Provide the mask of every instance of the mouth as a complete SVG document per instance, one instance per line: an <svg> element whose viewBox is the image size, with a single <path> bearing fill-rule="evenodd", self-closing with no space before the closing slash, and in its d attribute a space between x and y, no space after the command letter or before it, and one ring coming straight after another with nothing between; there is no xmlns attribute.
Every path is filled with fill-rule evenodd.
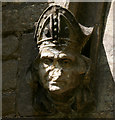
<svg viewBox="0 0 115 120"><path fill-rule="evenodd" d="M55 81L53 81L53 80L48 83L51 85L57 85L55 86L65 85L65 81L60 81L62 80L58 81L59 80Z"/></svg>
<svg viewBox="0 0 115 120"><path fill-rule="evenodd" d="M57 85L57 82L53 81L49 82L50 85Z"/></svg>

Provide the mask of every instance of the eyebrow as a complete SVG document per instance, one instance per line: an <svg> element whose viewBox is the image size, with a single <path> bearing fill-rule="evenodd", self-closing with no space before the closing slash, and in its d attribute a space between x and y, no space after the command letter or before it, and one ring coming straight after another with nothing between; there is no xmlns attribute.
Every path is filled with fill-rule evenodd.
<svg viewBox="0 0 115 120"><path fill-rule="evenodd" d="M46 53L44 53L40 55L40 58L47 58L48 57L53 58L54 56L55 55L48 52Z"/></svg>
<svg viewBox="0 0 115 120"><path fill-rule="evenodd" d="M69 58L70 60L74 60L76 58L70 55L65 55L64 53L64 55L60 57L60 56L59 54L59 59L62 58L60 59L65 59Z"/></svg>

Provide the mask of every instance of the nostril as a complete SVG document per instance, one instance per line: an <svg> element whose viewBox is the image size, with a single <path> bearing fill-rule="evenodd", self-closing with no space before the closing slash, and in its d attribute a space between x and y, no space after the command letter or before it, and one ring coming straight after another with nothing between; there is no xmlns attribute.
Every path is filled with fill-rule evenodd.
<svg viewBox="0 0 115 120"><path fill-rule="evenodd" d="M61 76L63 72L63 71L62 67L58 72L59 76Z"/></svg>
<svg viewBox="0 0 115 120"><path fill-rule="evenodd" d="M61 71L63 74L63 69L61 67Z"/></svg>
<svg viewBox="0 0 115 120"><path fill-rule="evenodd" d="M61 75L63 73L63 69L62 68L59 70Z"/></svg>

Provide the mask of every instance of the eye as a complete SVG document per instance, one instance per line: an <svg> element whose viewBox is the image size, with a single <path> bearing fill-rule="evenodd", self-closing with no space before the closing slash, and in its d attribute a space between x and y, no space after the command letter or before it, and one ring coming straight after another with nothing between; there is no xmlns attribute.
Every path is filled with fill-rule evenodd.
<svg viewBox="0 0 115 120"><path fill-rule="evenodd" d="M40 60L42 61L41 62L49 65L53 63L53 60L50 58L44 58Z"/></svg>
<svg viewBox="0 0 115 120"><path fill-rule="evenodd" d="M70 64L71 66L72 61L70 59L64 58L66 59L60 59L59 62L61 65L67 67L68 65L68 68Z"/></svg>
<svg viewBox="0 0 115 120"><path fill-rule="evenodd" d="M66 59L64 59L62 60L64 64L66 64L70 63L70 60Z"/></svg>

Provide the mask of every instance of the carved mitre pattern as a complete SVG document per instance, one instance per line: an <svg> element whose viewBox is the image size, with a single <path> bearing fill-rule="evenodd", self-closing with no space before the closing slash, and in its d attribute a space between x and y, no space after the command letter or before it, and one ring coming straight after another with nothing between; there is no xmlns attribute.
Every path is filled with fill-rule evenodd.
<svg viewBox="0 0 115 120"><path fill-rule="evenodd" d="M67 43L71 43L72 44L71 46L79 47L79 48L81 52L82 47L85 45L91 34L93 30L93 27L86 27L77 22L77 21L72 13L68 10L57 5L53 5L53 6L48 7L43 13L38 21L35 25L36 26L35 35L35 40L36 40L38 45L45 41L49 41L53 43L57 46L67 45ZM49 43L48 44L49 46ZM46 45L47 47L47 44Z"/></svg>

